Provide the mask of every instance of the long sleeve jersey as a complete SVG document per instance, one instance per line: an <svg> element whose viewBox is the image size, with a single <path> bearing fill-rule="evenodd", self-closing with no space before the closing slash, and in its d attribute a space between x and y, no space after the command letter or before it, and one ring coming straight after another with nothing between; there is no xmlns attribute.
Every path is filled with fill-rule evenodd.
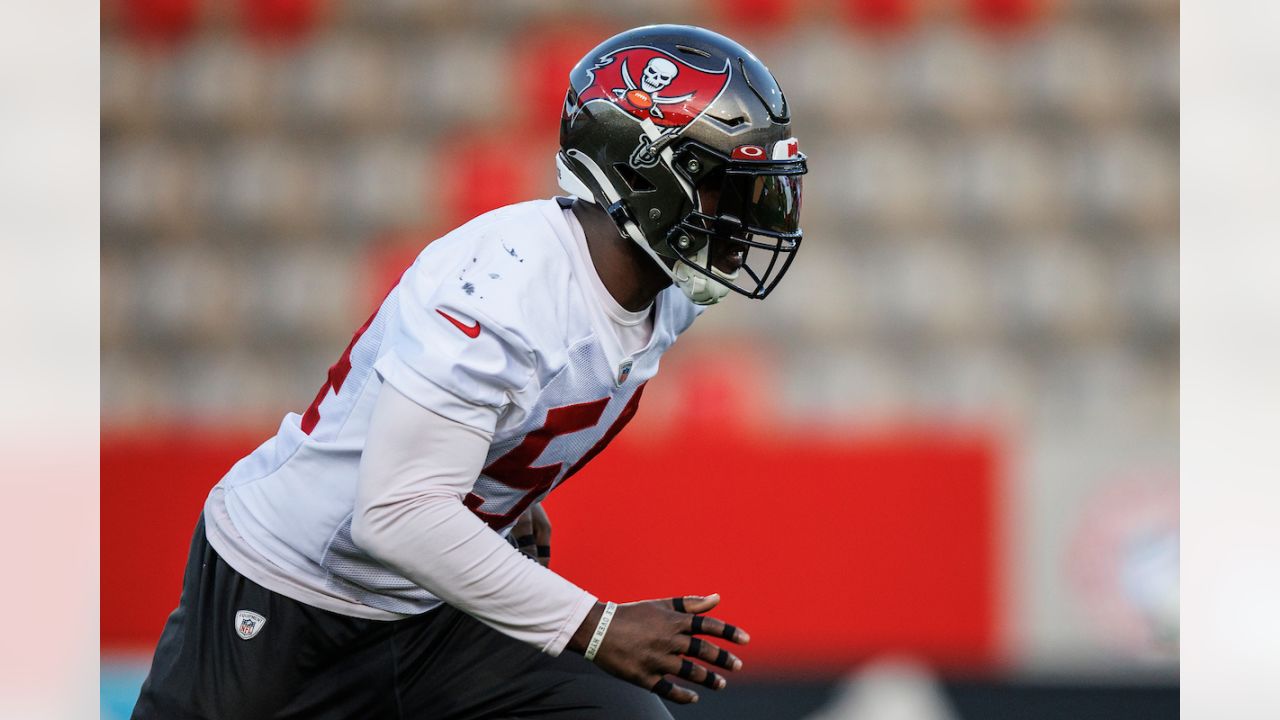
<svg viewBox="0 0 1280 720"><path fill-rule="evenodd" d="M596 598L558 575L528 560L501 540L519 515L578 470L616 436L636 412L645 382L656 373L661 355L701 312L674 287L662 292L649 312L630 315L604 297L576 220L554 200L516 204L488 213L427 246L348 346L310 409L285 416L276 435L234 466L212 491L205 508L207 534L213 547L235 569L260 585L315 607L357 617L391 620L431 610L445 600L501 631L556 655Z"/></svg>

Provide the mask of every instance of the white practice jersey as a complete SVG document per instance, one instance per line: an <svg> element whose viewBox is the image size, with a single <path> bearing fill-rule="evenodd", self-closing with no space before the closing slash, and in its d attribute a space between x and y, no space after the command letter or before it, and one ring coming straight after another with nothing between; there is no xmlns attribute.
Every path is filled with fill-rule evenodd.
<svg viewBox="0 0 1280 720"><path fill-rule="evenodd" d="M507 533L518 516L588 462L626 425L637 409L645 382L656 373L661 355L702 311L673 286L657 297L649 345L625 357L590 284L594 272L558 202L545 200L512 205L483 215L426 247L334 365L315 403L303 415L288 413L275 436L237 463L212 491L205 505L206 532L213 547L234 569L264 587L316 607L358 617L390 619L427 611L441 603L434 595L369 557L352 540L351 529L361 455L372 410L384 382L439 415L494 433L485 467L464 504L498 533Z"/></svg>

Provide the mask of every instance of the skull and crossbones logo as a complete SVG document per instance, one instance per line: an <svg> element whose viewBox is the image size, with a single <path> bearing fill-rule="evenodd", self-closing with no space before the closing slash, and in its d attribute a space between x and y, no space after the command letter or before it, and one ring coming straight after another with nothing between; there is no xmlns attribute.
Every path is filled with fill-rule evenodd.
<svg viewBox="0 0 1280 720"><path fill-rule="evenodd" d="M644 90L652 94L660 91L670 84L678 73L678 68L672 61L659 57L655 57L648 62L642 72L642 79L641 83Z"/></svg>
<svg viewBox="0 0 1280 720"><path fill-rule="evenodd" d="M664 90L673 82L679 72L679 68L674 62L662 57L652 57L642 70L639 88L632 77L627 64L627 59L622 59L621 74L626 87L613 89L614 95L638 109L647 110L652 116L660 118L664 116L659 106L683 103L693 97L694 92L675 97L666 97L660 94Z"/></svg>

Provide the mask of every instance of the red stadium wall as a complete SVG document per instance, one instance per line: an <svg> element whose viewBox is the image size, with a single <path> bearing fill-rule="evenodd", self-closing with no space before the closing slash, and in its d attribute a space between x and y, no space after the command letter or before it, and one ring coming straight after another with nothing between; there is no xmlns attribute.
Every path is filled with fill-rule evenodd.
<svg viewBox="0 0 1280 720"><path fill-rule="evenodd" d="M621 600L718 591L726 598L719 615L750 630L754 642L741 653L753 671L836 669L882 653L909 654L948 668L981 669L999 660L998 468L991 443L979 437L914 432L844 437L728 435L711 446L694 447L681 438L633 432L624 434L588 468L557 490L547 504L554 524L554 568L599 595ZM102 438L102 643L105 650L149 650L177 599L190 535L207 490L228 467L262 439L233 433L168 436L140 433Z"/></svg>

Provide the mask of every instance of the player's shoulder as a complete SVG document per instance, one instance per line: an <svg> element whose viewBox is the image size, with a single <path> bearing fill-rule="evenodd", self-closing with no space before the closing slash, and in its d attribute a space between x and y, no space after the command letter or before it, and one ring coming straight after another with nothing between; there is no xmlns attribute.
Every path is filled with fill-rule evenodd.
<svg viewBox="0 0 1280 720"><path fill-rule="evenodd" d="M553 220L559 207L554 200L535 200L506 206L487 212L462 225L428 246L420 257L429 265L438 257L449 255L458 256L465 264L485 264L503 267L508 270L508 277L515 282L534 279L548 272L568 274L567 256Z"/></svg>
<svg viewBox="0 0 1280 720"><path fill-rule="evenodd" d="M562 333L569 297L572 265L555 223L561 211L555 200L536 200L502 207L484 214L428 245L402 279L409 302L425 303L462 314L471 319L483 321L497 331L508 329L525 337L526 341L553 341Z"/></svg>

